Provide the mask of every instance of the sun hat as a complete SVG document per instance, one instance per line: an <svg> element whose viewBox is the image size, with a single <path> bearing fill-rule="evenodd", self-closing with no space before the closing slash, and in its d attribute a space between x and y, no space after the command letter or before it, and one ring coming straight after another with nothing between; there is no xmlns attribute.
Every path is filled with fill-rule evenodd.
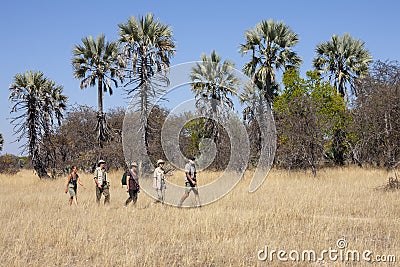
<svg viewBox="0 0 400 267"><path fill-rule="evenodd" d="M157 162L157 166L158 165L162 163L165 163L165 161L161 159L160 158Z"/></svg>
<svg viewBox="0 0 400 267"><path fill-rule="evenodd" d="M101 163L107 163L103 160L99 160L98 163L99 166Z"/></svg>
<svg viewBox="0 0 400 267"><path fill-rule="evenodd" d="M129 165L132 167L138 167L137 163L135 162L133 162Z"/></svg>

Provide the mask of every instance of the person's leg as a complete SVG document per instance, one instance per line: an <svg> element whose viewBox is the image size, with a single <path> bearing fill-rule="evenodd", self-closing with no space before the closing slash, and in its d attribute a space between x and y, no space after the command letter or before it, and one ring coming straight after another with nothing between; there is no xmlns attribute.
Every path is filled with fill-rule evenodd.
<svg viewBox="0 0 400 267"><path fill-rule="evenodd" d="M132 198L129 196L127 200L125 202L125 207L129 205L128 204L132 201Z"/></svg>
<svg viewBox="0 0 400 267"><path fill-rule="evenodd" d="M100 204L101 195L102 193L102 189L100 189L97 185L96 188L96 203L99 204Z"/></svg>
<svg viewBox="0 0 400 267"><path fill-rule="evenodd" d="M200 207L201 205L199 195L198 190L197 188L193 188L193 191L195 195L195 199L196 201L197 207Z"/></svg>
<svg viewBox="0 0 400 267"><path fill-rule="evenodd" d="M133 191L132 199L133 201L133 205L137 206L136 205L138 197L138 195L137 191Z"/></svg>
<svg viewBox="0 0 400 267"><path fill-rule="evenodd" d="M186 188L185 191L185 192L180 201L178 204L178 206L182 206L183 203L189 195L190 190L189 192Z"/></svg>
<svg viewBox="0 0 400 267"><path fill-rule="evenodd" d="M165 200L165 187L161 189L161 200L163 204Z"/></svg>
<svg viewBox="0 0 400 267"><path fill-rule="evenodd" d="M126 206L133 200L132 195L132 190L129 190L128 194L129 192L129 196L125 203L125 207Z"/></svg>
<svg viewBox="0 0 400 267"><path fill-rule="evenodd" d="M74 203L76 207L78 205L77 198L77 189L75 186L74 191Z"/></svg>
<svg viewBox="0 0 400 267"><path fill-rule="evenodd" d="M110 200L109 186L107 184L103 190L103 194L105 198L104 200L104 204L109 204Z"/></svg>
<svg viewBox="0 0 400 267"><path fill-rule="evenodd" d="M73 187L69 186L68 189L69 194L70 196L69 201L69 205L72 205L72 202L75 195L75 192Z"/></svg>
<svg viewBox="0 0 400 267"><path fill-rule="evenodd" d="M162 193L161 189L156 189L157 194L157 198L156 202L161 202L162 200Z"/></svg>

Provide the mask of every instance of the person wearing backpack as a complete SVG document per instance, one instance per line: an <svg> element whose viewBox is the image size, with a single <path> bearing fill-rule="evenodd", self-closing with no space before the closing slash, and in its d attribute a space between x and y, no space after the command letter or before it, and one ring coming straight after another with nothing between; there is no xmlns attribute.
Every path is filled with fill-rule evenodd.
<svg viewBox="0 0 400 267"><path fill-rule="evenodd" d="M76 206L78 205L77 200L77 186L78 184L82 186L85 190L86 188L81 182L77 173L77 166L73 165L75 166L72 166L70 175L68 176L67 181L65 192L65 193L69 192L70 196L69 201L69 205L72 205L73 200Z"/></svg>
<svg viewBox="0 0 400 267"><path fill-rule="evenodd" d="M140 191L139 180L136 168L137 170L138 165L134 162L133 162L130 167L131 167L126 173L126 177L127 191L129 194L129 196L125 203L124 207L128 207L126 206L131 202L133 202L133 205L136 205L138 194Z"/></svg>
<svg viewBox="0 0 400 267"><path fill-rule="evenodd" d="M96 187L96 201L99 205L101 197L102 193L103 194L105 198L104 200L104 204L108 204L110 201L110 195L109 190L110 182L108 178L107 172L105 168L105 166L106 162L103 160L99 160L98 165L98 166L95 170L94 175L94 179Z"/></svg>

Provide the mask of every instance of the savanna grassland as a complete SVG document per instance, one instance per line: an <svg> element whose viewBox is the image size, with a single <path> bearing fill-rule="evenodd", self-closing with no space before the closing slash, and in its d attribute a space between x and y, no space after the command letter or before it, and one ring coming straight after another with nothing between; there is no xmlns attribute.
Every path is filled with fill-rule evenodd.
<svg viewBox="0 0 400 267"><path fill-rule="evenodd" d="M127 194L120 184L120 173L111 173L111 204L106 207L95 204L95 190L91 175L81 174L81 178L87 189L78 188L78 207L68 205L68 194L64 193L66 179L40 180L30 171L21 172L15 176L0 175L1 212L0 217L1 228L0 235L1 256L0 266L398 266L399 263L371 264L361 260L360 262L332 261L326 256L324 262L280 262L275 254L272 262L258 260L258 252L267 246L269 250L302 250L315 250L319 254L322 250L337 249L337 240L345 238L348 249L361 251L370 250L372 260L377 255L395 255L400 262L400 192L375 190L387 182L389 174L382 170L351 168L321 170L315 179L307 173L272 170L260 189L254 193L247 193L252 173L248 173L230 193L215 203L195 209L178 208L154 203L144 192L140 192L137 206L122 207ZM218 173L199 173L199 181L212 181ZM182 175L176 172L170 179L178 181Z"/></svg>

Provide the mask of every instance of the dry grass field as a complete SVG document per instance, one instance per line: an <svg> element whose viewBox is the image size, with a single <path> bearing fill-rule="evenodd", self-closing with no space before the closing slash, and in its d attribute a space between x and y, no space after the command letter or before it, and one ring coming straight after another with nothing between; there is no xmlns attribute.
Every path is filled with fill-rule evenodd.
<svg viewBox="0 0 400 267"><path fill-rule="evenodd" d="M338 249L337 240L344 238L348 244L345 250L371 251L370 259L374 259L378 255L395 255L400 262L400 191L386 192L374 189L387 183L388 175L385 171L353 168L321 170L316 178L303 172L272 171L259 190L251 194L247 192L250 181L250 173L226 196L213 204L194 209L178 208L154 203L145 193L140 192L137 206L122 207L127 195L120 185L120 173L109 174L112 180L110 205L106 207L95 204L95 189L90 175L81 174L81 179L88 189L78 188L79 206L68 206L68 194L64 193L65 179L50 181L40 180L29 171L22 172L15 176L0 176L0 222L2 228L0 232L0 266L399 266L399 263L372 264L362 261L330 260L326 253L324 261L279 261L275 252L272 260L259 261L258 251L266 247L270 250L300 251L313 250L318 254L323 250ZM212 180L215 173L199 173L199 181ZM178 172L172 179L179 180L181 176Z"/></svg>

